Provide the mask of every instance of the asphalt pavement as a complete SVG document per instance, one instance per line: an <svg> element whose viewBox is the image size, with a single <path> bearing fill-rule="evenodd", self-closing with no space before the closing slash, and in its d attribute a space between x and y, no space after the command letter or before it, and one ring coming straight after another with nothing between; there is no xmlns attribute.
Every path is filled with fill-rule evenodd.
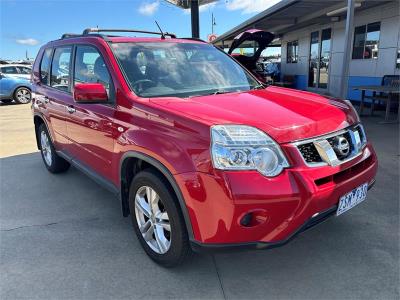
<svg viewBox="0 0 400 300"><path fill-rule="evenodd" d="M270 250L237 252L208 255L193 255L183 266L173 269L165 269L152 262L144 253L133 231L130 219L122 217L118 199L74 168L63 174L55 175L48 173L34 144L32 119L28 105L1 105L0 110L0 139L1 143L0 176L0 299L167 299L171 298L188 299L399 299L399 124L379 124L380 117L369 117L364 120L368 137L373 143L379 156L379 169L376 185L369 191L367 200L339 217L335 217L304 233L283 247Z"/></svg>

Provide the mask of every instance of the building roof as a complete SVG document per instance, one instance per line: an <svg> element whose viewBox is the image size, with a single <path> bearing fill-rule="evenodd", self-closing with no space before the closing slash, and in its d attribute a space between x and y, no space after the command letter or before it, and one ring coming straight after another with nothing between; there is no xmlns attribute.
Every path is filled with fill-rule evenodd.
<svg viewBox="0 0 400 300"><path fill-rule="evenodd" d="M245 30L252 28L260 29L272 32L278 37L290 31L315 24L322 24L332 22L334 17L337 21L346 17L346 11L347 1L329 0L282 0L275 5L269 8L240 24L223 34L213 41L213 44L226 47L229 46L234 37ZM360 11L369 8L391 2L395 2L399 0L388 1L384 0L365 0L357 2L360 6L356 7L356 11ZM331 13L336 11L336 13Z"/></svg>

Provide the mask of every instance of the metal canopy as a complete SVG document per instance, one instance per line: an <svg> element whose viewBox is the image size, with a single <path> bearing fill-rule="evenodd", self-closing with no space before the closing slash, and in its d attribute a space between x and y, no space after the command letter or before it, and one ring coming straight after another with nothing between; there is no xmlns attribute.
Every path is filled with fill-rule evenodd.
<svg viewBox="0 0 400 300"><path fill-rule="evenodd" d="M334 17L337 20L342 20L346 18L346 9L342 10L348 5L347 1L341 0L282 0L282 1L251 18L223 34L213 41L213 44L220 46L228 47L236 35L248 29L255 28L272 32L278 37L288 32L315 24L322 24L332 22ZM361 5L355 8L357 12L369 8L387 3L397 1L395 0L390 1L382 0L371 0L355 1ZM333 15L328 16L327 13L340 10L339 12Z"/></svg>
<svg viewBox="0 0 400 300"><path fill-rule="evenodd" d="M165 0L168 2L176 6L180 7L184 9L189 9L191 6L191 0ZM198 0L199 4L199 6L211 3L218 1L216 0Z"/></svg>
<svg viewBox="0 0 400 300"><path fill-rule="evenodd" d="M192 38L200 38L199 17L199 6L207 4L218 1L216 0L166 0L167 2L182 8L186 9L190 8L191 10L191 20L192 34Z"/></svg>

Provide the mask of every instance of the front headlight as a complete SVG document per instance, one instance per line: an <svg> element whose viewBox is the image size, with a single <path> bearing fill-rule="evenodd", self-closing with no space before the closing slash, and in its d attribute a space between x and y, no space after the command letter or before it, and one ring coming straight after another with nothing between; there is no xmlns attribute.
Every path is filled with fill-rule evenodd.
<svg viewBox="0 0 400 300"><path fill-rule="evenodd" d="M229 170L256 170L266 176L271 177L279 175L285 167L289 166L287 161L278 144L274 141L265 133L253 127L242 125L217 125L211 127L211 150L213 165L216 169Z"/></svg>

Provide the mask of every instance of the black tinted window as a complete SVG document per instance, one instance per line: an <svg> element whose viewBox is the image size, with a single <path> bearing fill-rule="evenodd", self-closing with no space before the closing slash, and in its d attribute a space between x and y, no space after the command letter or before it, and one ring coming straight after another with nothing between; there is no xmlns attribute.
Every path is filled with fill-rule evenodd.
<svg viewBox="0 0 400 300"><path fill-rule="evenodd" d="M352 59L363 59L378 58L378 52L380 32L380 22L375 22L377 23L372 23L367 25L359 26L355 28L354 37Z"/></svg>
<svg viewBox="0 0 400 300"><path fill-rule="evenodd" d="M72 47L61 47L56 49L53 56L53 60L51 70L51 86L58 89L65 91L69 91L69 82L70 66Z"/></svg>
<svg viewBox="0 0 400 300"><path fill-rule="evenodd" d="M110 76L104 61L102 57L98 51L94 47L88 46L77 46L76 51L75 65L74 72L74 85L77 83L100 83L104 86L107 91L108 95L110 90L111 82Z"/></svg>
<svg viewBox="0 0 400 300"><path fill-rule="evenodd" d="M46 49L43 55L42 60L40 66L40 81L44 84L48 85L49 83L49 70L50 66L52 49L50 48L48 49Z"/></svg>
<svg viewBox="0 0 400 300"><path fill-rule="evenodd" d="M1 72L5 74L18 74L18 72L16 68L17 67L13 67L9 66L11 67L3 67L1 68Z"/></svg>
<svg viewBox="0 0 400 300"><path fill-rule="evenodd" d="M46 49L43 55L40 67L40 79L43 84L49 85L49 75L51 60L52 49L50 48L48 49Z"/></svg>
<svg viewBox="0 0 400 300"><path fill-rule="evenodd" d="M287 42L287 63L297 63L298 59L298 41Z"/></svg>

